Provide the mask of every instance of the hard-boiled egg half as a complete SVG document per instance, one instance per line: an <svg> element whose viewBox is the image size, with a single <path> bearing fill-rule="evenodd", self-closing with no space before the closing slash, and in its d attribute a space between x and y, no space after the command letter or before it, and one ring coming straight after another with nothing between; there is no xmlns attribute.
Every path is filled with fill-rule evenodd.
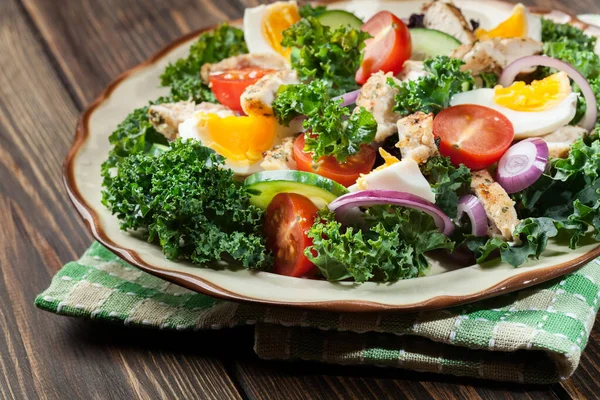
<svg viewBox="0 0 600 400"><path fill-rule="evenodd" d="M548 134L569 123L575 117L578 95L572 92L570 81L565 72L559 72L539 81L534 81L529 85L519 81L508 87L497 86L493 89L478 89L457 94L451 100L451 105L470 104L475 104L491 108L505 115L513 125L515 133L515 139L520 139Z"/></svg>
<svg viewBox="0 0 600 400"><path fill-rule="evenodd" d="M255 115L251 116L226 116L200 111L179 125L179 133L182 138L200 140L204 146L211 148L217 153L225 157L225 166L233 170L236 175L249 175L263 170L260 165L263 160L263 153L281 142L282 138L296 133L294 127L288 128L279 125L274 117L268 117Z"/></svg>
<svg viewBox="0 0 600 400"><path fill-rule="evenodd" d="M348 188L350 192L354 192L362 190L391 190L413 194L433 203L435 202L435 196L428 182L421 172L417 162L411 159L404 159L400 160L384 150L380 148L379 151L385 163L369 173L358 178L357 183Z"/></svg>
<svg viewBox="0 0 600 400"><path fill-rule="evenodd" d="M291 50L281 46L281 42L283 38L283 31L295 24L301 19L298 6L296 1L280 1L269 5L263 5L245 10L243 23L245 39L250 53L272 53L279 54L289 61L290 59Z"/></svg>
<svg viewBox="0 0 600 400"><path fill-rule="evenodd" d="M523 4L517 4L508 18L489 30L483 28L479 28L474 32L479 40L487 40L493 38L505 38L528 37L537 41L541 41L542 33L542 25L540 17L535 15L531 14Z"/></svg>

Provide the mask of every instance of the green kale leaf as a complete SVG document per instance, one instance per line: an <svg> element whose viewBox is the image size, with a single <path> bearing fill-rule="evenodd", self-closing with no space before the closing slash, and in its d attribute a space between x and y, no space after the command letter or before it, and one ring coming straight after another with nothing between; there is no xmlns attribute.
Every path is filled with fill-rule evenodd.
<svg viewBox="0 0 600 400"><path fill-rule="evenodd" d="M309 4L304 4L306 5L301 6L299 12L300 10L300 15L302 18L313 17L317 17L321 15L328 10L326 6L313 6Z"/></svg>
<svg viewBox="0 0 600 400"><path fill-rule="evenodd" d="M542 42L568 42L579 50L586 51L593 51L597 38L587 35L580 29L570 24L566 23L564 24L556 23L548 19L542 18Z"/></svg>
<svg viewBox="0 0 600 400"><path fill-rule="evenodd" d="M297 70L301 80L308 81L315 79L321 79L328 82L333 92L339 94L353 90L358 87L355 81L355 74L362 62L362 52L365 46L364 41L371 36L366 32L346 26L340 26L334 29L323 25L314 17L310 16L302 19L297 23L284 31L282 45L285 47L298 49L292 55L292 67Z"/></svg>
<svg viewBox="0 0 600 400"><path fill-rule="evenodd" d="M458 93L473 89L474 79L470 72L460 70L460 66L464 65L464 61L444 56L439 56L435 58L426 60L423 65L428 74L416 80L402 82L398 85L392 78L388 79L388 84L398 89L398 93L395 97L396 104L394 110L404 116L419 111L436 114L448 107L452 96Z"/></svg>
<svg viewBox="0 0 600 400"><path fill-rule="evenodd" d="M202 66L207 63L214 63L230 57L248 52L242 29L223 24L214 30L201 34L197 41L192 45L188 56L168 65L165 71L161 76L161 82L162 86L170 87L173 101L185 101L191 99L197 103L204 101L216 101L209 87L200 79L200 71Z"/></svg>
<svg viewBox="0 0 600 400"><path fill-rule="evenodd" d="M454 166L448 157L437 156L429 159L427 163L422 166L422 170L423 174L430 184L433 191L436 197L435 204L453 219L457 214L457 207L459 198L464 195L470 193L471 177L471 173L469 169L461 163L459 167Z"/></svg>
<svg viewBox="0 0 600 400"><path fill-rule="evenodd" d="M275 115L282 124L289 125L291 120L301 115L306 115L306 120L302 123L308 132L305 136L305 152L311 152L315 161L324 156L331 156L341 163L346 161L348 157L357 154L360 150L362 145L370 143L374 140L377 129L377 124L372 114L363 108L358 109L351 113L349 109L341 106L342 100L332 100L329 95L329 84L322 80L313 80L310 84L288 85L280 88L273 105Z"/></svg>
<svg viewBox="0 0 600 400"><path fill-rule="evenodd" d="M320 211L315 223L308 233L314 244L305 250L306 256L316 265L327 280L336 281L352 278L357 282L363 282L371 280L380 281L392 281L417 277L425 273L429 265L423 253L436 249L453 249L455 243L439 232L431 216L416 210L400 207L386 207L376 206L368 209L364 215L365 227L361 228L357 226L345 227L335 220L335 215L327 210Z"/></svg>
<svg viewBox="0 0 600 400"><path fill-rule="evenodd" d="M223 158L196 141L178 140L170 144L170 149L155 156L147 154L133 154L121 162L115 176L111 178L103 193L103 203L121 222L121 230L136 230L146 235L149 242L158 242L167 258L174 260L188 260L199 265L224 259L233 260L250 269L264 269L269 266L271 257L265 247L265 240L262 234L262 210L250 205L248 194L240 183L234 179L233 172L223 167Z"/></svg>
<svg viewBox="0 0 600 400"><path fill-rule="evenodd" d="M478 76L481 78L483 86L481 87L486 88L494 88L498 83L499 76L492 72L483 72Z"/></svg>

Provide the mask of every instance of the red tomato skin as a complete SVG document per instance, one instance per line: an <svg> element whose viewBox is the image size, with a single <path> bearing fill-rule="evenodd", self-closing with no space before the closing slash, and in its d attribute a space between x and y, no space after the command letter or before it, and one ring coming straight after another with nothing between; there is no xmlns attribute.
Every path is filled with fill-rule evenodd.
<svg viewBox="0 0 600 400"><path fill-rule="evenodd" d="M439 144L439 150L442 155L449 157L454 165L463 164L473 170L479 170L487 168L497 162L512 144L514 137L514 129L511 122L502 114L495 110L483 106L472 104L464 104L443 109L433 120L433 134ZM470 134L470 128L477 131ZM461 135L469 135L465 140Z"/></svg>
<svg viewBox="0 0 600 400"><path fill-rule="evenodd" d="M391 72L395 75L401 72L404 62L410 58L412 50L412 45L409 31L406 25L397 17L393 14L387 11L381 11L375 15L364 24L361 30L369 33L373 38L367 40L362 64L356 74L356 82L363 86L372 74L381 71L386 72Z"/></svg>
<svg viewBox="0 0 600 400"><path fill-rule="evenodd" d="M306 234L314 222L318 209L309 199L299 194L287 193L280 193L275 196L269 205L266 212L265 232L267 237L267 248L272 251L274 258L273 272L280 275L295 277L313 276L316 272L316 266L308 260L304 253L305 248L311 246L313 242Z"/></svg>
<svg viewBox="0 0 600 400"><path fill-rule="evenodd" d="M345 163L341 164L333 157L321 157L317 163L314 163L311 153L304 152L305 142L304 135L300 135L295 141L293 155L297 165L298 170L317 174L333 180L342 185L348 187L354 184L361 174L367 174L372 170L376 160L376 151L370 146L364 145L359 153L353 156L349 157Z"/></svg>
<svg viewBox="0 0 600 400"><path fill-rule="evenodd" d="M209 80L212 91L219 103L228 107L235 111L243 112L241 105L240 98L247 87L255 83L264 76L275 71L269 69L253 68L243 68L241 69L233 69L210 75Z"/></svg>

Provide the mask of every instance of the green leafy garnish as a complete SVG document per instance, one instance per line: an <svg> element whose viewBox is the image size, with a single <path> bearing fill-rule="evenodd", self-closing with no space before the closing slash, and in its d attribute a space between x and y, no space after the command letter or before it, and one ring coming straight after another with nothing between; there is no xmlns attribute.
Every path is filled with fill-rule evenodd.
<svg viewBox="0 0 600 400"><path fill-rule="evenodd" d="M451 97L455 94L473 89L474 79L470 72L460 70L460 66L464 65L464 61L443 56L438 57L424 61L424 67L428 74L416 80L405 81L398 84L392 78L388 79L388 84L398 89L398 93L395 97L396 104L393 110L404 116L419 111L436 114L449 106Z"/></svg>
<svg viewBox="0 0 600 400"><path fill-rule="evenodd" d="M315 161L324 156L334 156L338 162L342 163L346 161L348 157L357 154L360 150L362 145L370 143L374 140L377 129L377 124L372 114L362 107L353 113L347 108L341 106L342 100L332 100L329 95L329 85L324 80L315 80L308 84L290 85L281 87L273 104L273 108L275 115L282 124L289 125L290 121L296 117L303 115L307 117L302 125L309 131L305 136L305 152L311 152Z"/></svg>
<svg viewBox="0 0 600 400"><path fill-rule="evenodd" d="M309 4L304 4L306 5L301 6L299 10L300 15L302 18L313 17L317 17L321 15L328 10L326 6L317 6L313 7L313 6Z"/></svg>
<svg viewBox="0 0 600 400"><path fill-rule="evenodd" d="M470 192L471 178L471 173L469 169L461 163L459 167L454 166L448 157L437 156L430 158L426 164L422 166L422 173L429 182L436 197L435 204L449 216L454 218L457 214L457 208L459 197Z"/></svg>
<svg viewBox="0 0 600 400"><path fill-rule="evenodd" d="M371 280L386 281L413 278L424 274L430 265L423 253L436 249L453 249L454 243L437 229L431 216L416 210L400 207L376 207L368 208L364 215L366 227L361 228L354 226L345 228L335 219L335 215L327 210L320 211L313 227L309 230L308 235L313 241L313 245L305 250L305 255L316 265L327 280L336 281L351 278L358 282L363 282Z"/></svg>
<svg viewBox="0 0 600 400"><path fill-rule="evenodd" d="M248 52L242 29L223 24L214 30L201 34L197 41L192 45L188 56L168 65L165 71L161 76L161 84L170 88L173 101L186 101L190 99L198 103L204 101L216 101L210 88L200 79L200 71L202 66L207 63L214 63L230 57Z"/></svg>
<svg viewBox="0 0 600 400"><path fill-rule="evenodd" d="M587 35L580 29L570 24L566 23L564 24L556 23L548 19L542 18L542 43L553 42L568 42L571 46L583 51L593 51L597 38Z"/></svg>
<svg viewBox="0 0 600 400"><path fill-rule="evenodd" d="M364 41L371 36L366 32L343 25L334 29L323 25L315 18L311 16L302 19L297 23L284 31L282 45L286 47L299 49L292 53L292 67L297 70L301 80L308 81L315 79L321 79L327 82L334 93L339 94L353 90L358 87L355 81L355 74L362 62L362 51L365 46Z"/></svg>
<svg viewBox="0 0 600 400"><path fill-rule="evenodd" d="M247 268L264 269L270 265L270 255L265 248L265 240L262 234L262 210L249 204L249 197L242 184L235 180L232 171L223 167L223 158L197 141L184 141L178 140L170 144L170 149L155 156L144 154L133 154L121 162L115 175L103 192L103 203L121 222L121 229L139 230L152 242L159 242L167 259L189 260L198 265L227 258L234 260Z"/></svg>
<svg viewBox="0 0 600 400"><path fill-rule="evenodd" d="M483 72L478 75L482 79L483 88L494 88L498 83L499 76L492 72Z"/></svg>

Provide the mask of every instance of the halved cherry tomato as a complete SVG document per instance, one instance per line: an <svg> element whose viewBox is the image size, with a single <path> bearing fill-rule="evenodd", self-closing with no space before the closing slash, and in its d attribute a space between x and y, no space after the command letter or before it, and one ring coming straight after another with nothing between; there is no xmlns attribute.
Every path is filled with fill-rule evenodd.
<svg viewBox="0 0 600 400"><path fill-rule="evenodd" d="M381 11L375 15L362 26L361 30L369 33L373 37L365 41L366 47L362 64L356 74L356 80L358 84L363 85L373 73L380 71L386 72L391 72L395 75L401 72L404 62L410 58L412 49L410 34L406 25L397 17L393 14L387 11Z"/></svg>
<svg viewBox="0 0 600 400"><path fill-rule="evenodd" d="M341 164L333 157L321 157L316 164L313 161L311 153L304 152L305 142L304 135L300 135L295 141L294 146L294 160L296 161L298 169L302 171L315 173L333 180L347 187L353 185L361 174L368 174L372 169L376 159L376 151L370 146L364 145L359 153L348 158L346 162Z"/></svg>
<svg viewBox="0 0 600 400"><path fill-rule="evenodd" d="M210 75L209 79L213 93L220 103L236 111L243 112L240 102L240 98L246 88L255 83L264 76L275 71L270 69L252 68L244 68L240 69L233 69Z"/></svg>
<svg viewBox="0 0 600 400"><path fill-rule="evenodd" d="M433 134L439 141L439 150L442 155L450 157L453 164L457 165L461 163L474 170L483 169L498 161L510 146L514 138L514 129L512 123L502 114L497 111L487 107L471 104L466 104L446 108L437 115L433 122Z"/></svg>
<svg viewBox="0 0 600 400"><path fill-rule="evenodd" d="M274 254L274 267L273 272L284 276L299 277L309 275L315 271L315 267L304 254L305 248L312 245L312 240L307 236L307 232L313 225L318 209L309 199L299 194L281 193L275 196L267 208L266 215L265 229L267 238L267 247Z"/></svg>

